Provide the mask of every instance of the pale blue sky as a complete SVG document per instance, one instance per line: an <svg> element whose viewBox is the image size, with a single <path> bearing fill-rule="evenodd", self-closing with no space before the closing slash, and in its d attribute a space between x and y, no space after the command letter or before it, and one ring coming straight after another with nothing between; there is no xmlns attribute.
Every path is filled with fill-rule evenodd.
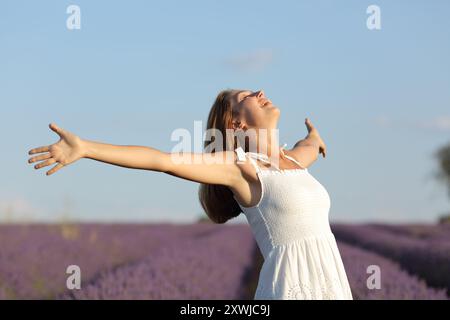
<svg viewBox="0 0 450 320"><path fill-rule="evenodd" d="M320 158L309 170L327 189L331 198L330 219L336 221L386 221L393 222L416 221L432 222L450 207L445 188L434 181L432 175L437 165L431 154L450 139L450 2L444 0L424 1L206 1L2 1L0 5L0 129L2 157L0 169L0 221L28 220L37 221L58 221L62 219L89 221L192 221L202 212L197 196L198 184L155 172L126 169L84 159L47 178L46 169L35 170L27 162L29 148L55 143L59 139L47 126L52 122L87 139L122 145L147 145L169 152L176 143L170 140L171 131L183 127L193 132L194 121L205 121L214 98L221 89L232 88L264 89L267 96L282 109L279 125L281 140L291 145L307 134L303 119L308 116L320 131L328 147L327 159ZM75 3L81 7L81 30L66 29L66 7ZM381 30L371 31L366 28L367 8L371 3L381 7ZM236 222L246 221L242 215Z"/></svg>

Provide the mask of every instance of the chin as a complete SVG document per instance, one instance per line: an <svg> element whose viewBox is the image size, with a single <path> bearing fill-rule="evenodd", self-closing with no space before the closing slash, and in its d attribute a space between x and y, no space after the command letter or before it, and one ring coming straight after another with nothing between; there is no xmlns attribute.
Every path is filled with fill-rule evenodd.
<svg viewBox="0 0 450 320"><path fill-rule="evenodd" d="M272 109L271 107L272 112L279 114L278 115L282 112L281 111L277 106L273 105Z"/></svg>

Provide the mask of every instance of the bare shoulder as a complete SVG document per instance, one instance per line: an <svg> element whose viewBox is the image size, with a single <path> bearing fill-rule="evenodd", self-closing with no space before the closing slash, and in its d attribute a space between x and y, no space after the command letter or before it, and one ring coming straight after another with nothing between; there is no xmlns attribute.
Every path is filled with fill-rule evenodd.
<svg viewBox="0 0 450 320"><path fill-rule="evenodd" d="M298 158L299 150L297 150L294 148L290 149L284 149L284 154L293 158L298 161Z"/></svg>
<svg viewBox="0 0 450 320"><path fill-rule="evenodd" d="M247 158L243 161L238 161L238 157L236 155L235 159L235 163L240 173L235 180L232 186L230 186L231 190L236 194L242 193L244 191L249 190L251 184L258 183L258 177L255 169L251 161Z"/></svg>
<svg viewBox="0 0 450 320"><path fill-rule="evenodd" d="M285 150L284 152L287 156L291 157L297 161L300 165L303 168L307 168L309 167L317 160L318 156L317 148L313 146L298 146L300 147L295 147L289 150Z"/></svg>

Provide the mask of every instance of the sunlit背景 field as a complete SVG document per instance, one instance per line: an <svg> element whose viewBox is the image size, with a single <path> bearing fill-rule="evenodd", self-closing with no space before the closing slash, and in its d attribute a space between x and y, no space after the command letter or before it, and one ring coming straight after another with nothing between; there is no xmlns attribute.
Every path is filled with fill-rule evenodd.
<svg viewBox="0 0 450 320"><path fill-rule="evenodd" d="M226 299L252 299L256 289L259 273L263 260L248 225L216 225L208 223L179 224L72 224L50 225L42 224L0 225L0 299ZM450 227L443 225L387 225L377 224L355 225L333 224L332 229L335 234L351 287L354 299L448 299L450 290ZM81 273L81 289L68 289L66 283L69 274L65 272L70 265L79 266ZM380 271L380 288L371 288L368 284L369 266L377 266Z"/></svg>

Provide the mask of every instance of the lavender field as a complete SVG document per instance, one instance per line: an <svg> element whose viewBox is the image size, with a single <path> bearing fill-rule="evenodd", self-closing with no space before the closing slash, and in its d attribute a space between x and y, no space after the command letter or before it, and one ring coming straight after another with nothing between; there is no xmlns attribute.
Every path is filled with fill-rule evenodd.
<svg viewBox="0 0 450 320"><path fill-rule="evenodd" d="M379 254L396 262L405 270L412 274L416 275L425 281L429 286L444 289L450 294L450 227L447 225L410 225L398 226L375 224L370 224L355 226L349 225L335 224L332 231L339 240Z"/></svg>
<svg viewBox="0 0 450 320"><path fill-rule="evenodd" d="M248 225L216 225L208 223L198 223L190 225L160 224L147 225L135 224L0 225L0 299L253 299L262 262L262 258ZM355 299L447 299L450 286L450 239L448 226L391 226L374 225L333 225L333 231L336 237L352 290ZM81 270L81 290L66 289L66 268L70 265L78 265ZM368 275L366 271L369 265L378 265L381 270L381 289L368 289L366 283Z"/></svg>

